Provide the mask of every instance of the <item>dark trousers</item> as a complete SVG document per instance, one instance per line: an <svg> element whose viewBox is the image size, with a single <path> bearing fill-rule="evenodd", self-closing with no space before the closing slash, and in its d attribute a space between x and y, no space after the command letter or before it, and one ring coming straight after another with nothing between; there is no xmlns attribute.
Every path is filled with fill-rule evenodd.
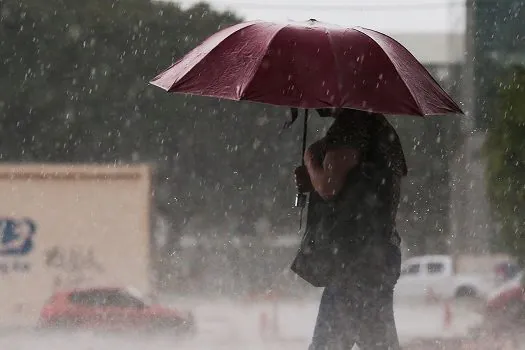
<svg viewBox="0 0 525 350"><path fill-rule="evenodd" d="M400 256L398 252L392 252L388 265L381 269L364 266L354 274L336 282L325 288L321 301L313 338L309 350L351 350L356 343L360 350L400 350L394 317L393 308L393 290L399 276Z"/></svg>

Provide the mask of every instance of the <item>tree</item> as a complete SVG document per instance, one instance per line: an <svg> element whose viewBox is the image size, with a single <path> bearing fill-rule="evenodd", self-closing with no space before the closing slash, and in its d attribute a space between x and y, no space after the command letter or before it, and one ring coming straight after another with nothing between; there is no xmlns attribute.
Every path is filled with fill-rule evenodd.
<svg viewBox="0 0 525 350"><path fill-rule="evenodd" d="M499 239L507 251L517 256L521 263L525 263L525 66L513 66L507 68L503 79L498 79L499 87L497 94L491 109L493 117L491 126L488 131L483 151L486 158L487 187L492 209L500 226Z"/></svg>

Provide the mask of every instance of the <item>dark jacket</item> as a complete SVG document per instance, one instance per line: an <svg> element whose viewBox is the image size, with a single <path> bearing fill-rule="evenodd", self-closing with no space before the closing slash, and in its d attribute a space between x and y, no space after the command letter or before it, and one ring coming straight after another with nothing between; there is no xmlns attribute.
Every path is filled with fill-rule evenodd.
<svg viewBox="0 0 525 350"><path fill-rule="evenodd" d="M342 190L332 200L324 200L315 192L311 193L309 199L306 229L300 248L291 268L301 277L315 286L326 286L333 280L349 274L366 266L381 269L387 262L385 258L388 249L399 249L400 240L395 227L395 219L399 202L401 177L406 175L406 165L399 138L384 116L362 112L358 112L351 115L343 115L336 120L325 137L327 147L351 147L361 151L361 163L349 172Z"/></svg>

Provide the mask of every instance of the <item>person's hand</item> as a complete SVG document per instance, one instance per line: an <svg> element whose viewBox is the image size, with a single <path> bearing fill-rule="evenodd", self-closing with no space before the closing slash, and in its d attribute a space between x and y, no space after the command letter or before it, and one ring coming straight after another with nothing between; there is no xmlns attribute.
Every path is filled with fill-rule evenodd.
<svg viewBox="0 0 525 350"><path fill-rule="evenodd" d="M298 167L294 170L295 181L298 193L305 193L312 192L313 188L307 168L303 165Z"/></svg>

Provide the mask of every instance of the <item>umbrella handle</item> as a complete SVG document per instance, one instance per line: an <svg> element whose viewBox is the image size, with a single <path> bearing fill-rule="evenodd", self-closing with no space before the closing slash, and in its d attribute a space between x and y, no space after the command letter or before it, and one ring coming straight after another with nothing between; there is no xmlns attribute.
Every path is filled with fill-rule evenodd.
<svg viewBox="0 0 525 350"><path fill-rule="evenodd" d="M304 167L305 164L304 159L304 155L306 151L307 132L308 114L308 109L305 109L303 127L302 153L301 154L301 163ZM301 193L297 193L296 196L295 206L300 208L301 209L299 230L301 230L302 226L302 222L303 210L305 208L307 200L307 194Z"/></svg>

